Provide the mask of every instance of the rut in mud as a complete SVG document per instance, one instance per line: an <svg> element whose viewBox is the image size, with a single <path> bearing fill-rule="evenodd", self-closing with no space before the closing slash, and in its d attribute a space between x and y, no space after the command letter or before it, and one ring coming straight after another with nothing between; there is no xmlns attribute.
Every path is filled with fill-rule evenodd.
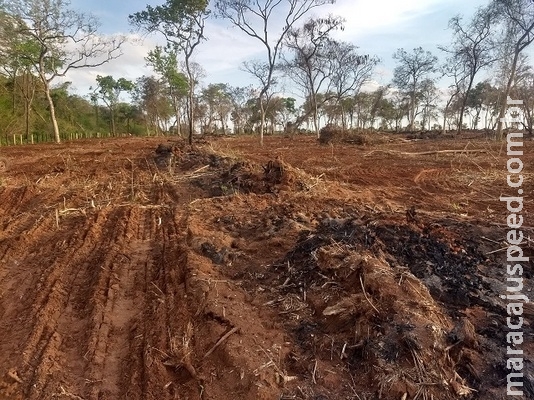
<svg viewBox="0 0 534 400"><path fill-rule="evenodd" d="M2 151L10 167L1 173L0 204L0 399L377 399L502 399L506 381L503 327L506 312L498 294L503 292L502 252L494 250L503 244L504 228L492 222L504 220L498 198L506 190L505 161L487 142L475 142L493 152L493 158L457 156L406 157L388 152L392 148L413 152L462 145L449 141L382 141L378 144L322 146L310 138L267 138L267 147L256 147L250 138L220 139L190 147L181 142L153 139L120 139L53 145L14 147ZM533 365L525 363L526 398L533 398ZM532 306L525 307L526 335L532 335ZM525 291L531 290L532 263L525 266ZM525 219L530 218L533 201L527 198ZM533 255L528 243L524 253Z"/></svg>

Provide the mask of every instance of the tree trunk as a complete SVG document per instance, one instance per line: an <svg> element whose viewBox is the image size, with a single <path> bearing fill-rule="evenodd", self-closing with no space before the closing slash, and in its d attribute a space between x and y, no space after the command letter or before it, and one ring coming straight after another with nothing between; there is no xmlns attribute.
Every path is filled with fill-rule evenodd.
<svg viewBox="0 0 534 400"><path fill-rule="evenodd" d="M220 117L222 133L224 135L226 135L226 128L224 118L222 115Z"/></svg>
<svg viewBox="0 0 534 400"><path fill-rule="evenodd" d="M313 120L315 133L317 137L318 139L320 135L319 131L318 112L318 110L317 97L315 93L312 93L313 105Z"/></svg>
<svg viewBox="0 0 534 400"><path fill-rule="evenodd" d="M263 93L260 93L260 99L259 97L260 105L260 144L262 147L264 142L263 140L264 136L265 122L266 118L265 113L265 108L263 102Z"/></svg>
<svg viewBox="0 0 534 400"><path fill-rule="evenodd" d="M194 78L191 70L190 63L190 54L187 54L185 58L186 69L189 81L188 96L188 124L189 128L188 137L188 144L191 145L193 141L194 121Z"/></svg>
<svg viewBox="0 0 534 400"><path fill-rule="evenodd" d="M13 81L13 87L11 95L11 111L12 115L15 115L16 111L16 93L15 89L16 85L16 76L14 76Z"/></svg>
<svg viewBox="0 0 534 400"><path fill-rule="evenodd" d="M116 136L116 132L115 117L114 106L110 107L110 116L111 122L110 120L111 126L111 136L114 137Z"/></svg>
<svg viewBox="0 0 534 400"><path fill-rule="evenodd" d="M176 96L174 94L172 88L170 91L170 95L171 97L175 115L176 121L175 126L176 124L176 134L181 137L180 116L180 105L178 101Z"/></svg>
<svg viewBox="0 0 534 400"><path fill-rule="evenodd" d="M520 49L516 46L515 48L513 61L511 67L510 75L506 86L504 95L502 101L499 114L497 121L497 131L495 137L495 139L499 141L503 139L503 121L505 114L507 110L508 100L511 90L515 76L517 65L520 53Z"/></svg>
<svg viewBox="0 0 534 400"><path fill-rule="evenodd" d="M30 123L31 109L34 97L35 91L35 87L33 84L33 79L30 78L31 75L26 71L23 76L23 81L21 86L21 90L23 94L24 100L25 129L25 135L28 142L32 141L31 140L30 135Z"/></svg>
<svg viewBox="0 0 534 400"><path fill-rule="evenodd" d="M188 120L189 130L188 142L191 146L193 140L194 126L194 103L193 105L194 99L193 92L193 88L191 88L190 91L188 100L189 104L189 113L188 117L189 121Z"/></svg>
<svg viewBox="0 0 534 400"><path fill-rule="evenodd" d="M346 132L346 127L347 129L345 110L341 101L340 99L339 103L340 105L341 123L343 133L345 130Z"/></svg>
<svg viewBox="0 0 534 400"><path fill-rule="evenodd" d="M415 113L415 98L413 97L410 101L410 105L409 124L409 131L414 131Z"/></svg>
<svg viewBox="0 0 534 400"><path fill-rule="evenodd" d="M45 95L48 101L50 110L50 115L53 127L54 133L54 138L56 143L60 143L61 141L59 129L55 113L55 108L53 100L50 92L50 88L48 82L47 83L45 79L44 87Z"/></svg>
<svg viewBox="0 0 534 400"><path fill-rule="evenodd" d="M469 83L463 98L460 110L459 120L458 127L458 132L460 135L462 128L463 130L463 118L467 103L469 93L470 93L474 79L474 74L471 74Z"/></svg>
<svg viewBox="0 0 534 400"><path fill-rule="evenodd" d="M24 108L25 120L25 135L28 141L29 141L30 137L30 109L31 105L29 103L27 99L26 99Z"/></svg>

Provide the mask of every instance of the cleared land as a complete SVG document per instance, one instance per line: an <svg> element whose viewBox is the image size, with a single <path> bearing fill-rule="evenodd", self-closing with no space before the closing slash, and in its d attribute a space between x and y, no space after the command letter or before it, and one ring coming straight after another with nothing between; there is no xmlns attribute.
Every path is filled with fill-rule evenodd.
<svg viewBox="0 0 534 400"><path fill-rule="evenodd" d="M190 146L168 138L95 140L70 143L0 148L0 154L7 167L0 175L0 398L11 399L395 399L502 399L506 397L505 303L497 296L505 292L506 205L498 200L501 195L512 195L506 184L506 147L474 135L470 138L409 140L396 136L370 136L366 145L341 144L321 145L312 137L268 137L264 147L259 147L256 138L217 138ZM531 141L525 143L525 233L531 235L523 244L524 253L533 257L534 219L534 145ZM533 307L531 302L524 308L525 358L532 358ZM534 365L525 362L525 398L534 398ZM531 294L533 261L524 265L524 293ZM440 150L478 150L483 152L440 152Z"/></svg>

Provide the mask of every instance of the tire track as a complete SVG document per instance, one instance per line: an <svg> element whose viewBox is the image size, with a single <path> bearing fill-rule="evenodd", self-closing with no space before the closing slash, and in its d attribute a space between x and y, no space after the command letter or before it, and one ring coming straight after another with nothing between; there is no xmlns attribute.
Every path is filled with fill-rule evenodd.
<svg viewBox="0 0 534 400"><path fill-rule="evenodd" d="M39 369L27 371L32 375L30 389L27 393L29 398L41 398L39 394L48 392L48 385L63 381L68 382L67 389L72 386L79 391L83 385L83 371L88 361L83 351L84 336L90 327L86 316L94 305L91 294L94 280L93 276L100 273L100 254L105 253L112 243L111 236L104 234L117 226L120 214L104 211L95 216L94 221L86 221L86 234L82 235L82 241L76 236L66 243L66 251L52 263L51 267L40 276L41 288L34 302L35 306L31 314L36 316L31 335L25 347L27 356L23 361L28 362L32 356ZM58 337L58 347L49 347L42 355L31 350L41 348L49 330ZM42 370L57 371L52 378L49 374L42 374ZM101 224L108 228L102 230Z"/></svg>
<svg viewBox="0 0 534 400"><path fill-rule="evenodd" d="M38 256L28 257L24 260L27 269L32 271L25 284L17 281L17 276L13 276L11 286L20 285L22 291L25 286L26 298L24 304L34 304L30 307L16 307L9 313L4 314L6 318L0 328L0 337L4 337L11 324L26 327L18 331L16 336L7 334L7 343L19 342L20 346L12 347L5 359L23 376L24 386L23 390L25 399L41 398L41 393L50 393L49 385L54 383L59 388L59 382L66 381L79 392L85 387L84 372L91 360L86 356L91 343L87 341L88 332L92 330L91 320L86 317L95 313L94 309L99 307L98 298L95 294L103 281L109 286L111 270L104 267L117 261L115 248L116 235L124 237L119 226L125 225L128 215L123 208L115 211L104 210L80 225L67 226L47 239L47 243L63 243L64 251L58 252L57 246L45 246L45 251ZM13 293L5 300L5 304L19 304L14 297L17 293ZM42 243L43 236L33 233L34 241ZM72 229L82 233L68 238L68 232ZM3 282L2 287L10 286L10 283ZM37 243L30 243L28 247L37 246Z"/></svg>
<svg viewBox="0 0 534 400"><path fill-rule="evenodd" d="M115 245L104 266L106 273L101 275L99 282L96 286L99 288L96 301L99 305L92 317L94 329L89 340L92 355L90 364L89 379L96 383L89 392L92 397L99 398L122 398L124 392L127 388L125 373L128 369L128 361L131 345L131 333L135 326L138 315L142 313L145 303L145 295L138 282L143 282L145 265L150 262L149 257L152 244L151 233L154 224L151 210L135 208L130 211L125 228L123 232L115 232ZM146 238L139 241L139 237Z"/></svg>
<svg viewBox="0 0 534 400"><path fill-rule="evenodd" d="M131 335L129 358L125 365L129 367L125 374L125 384L129 390L123 396L133 399L172 399L179 394L179 398L198 398L198 387L193 384L193 389L183 385L190 382L193 377L186 371L177 369L184 357L180 350L190 317L188 311L187 296L185 284L186 253L184 249L185 234L186 230L183 225L182 213L176 209L164 209L161 225L158 229L154 239L149 258L145 264L145 274L143 283L145 298L145 307L136 320Z"/></svg>

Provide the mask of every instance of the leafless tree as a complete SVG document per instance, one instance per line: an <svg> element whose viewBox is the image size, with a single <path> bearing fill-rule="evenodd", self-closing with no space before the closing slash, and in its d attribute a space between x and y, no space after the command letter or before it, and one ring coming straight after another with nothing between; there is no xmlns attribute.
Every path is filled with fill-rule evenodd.
<svg viewBox="0 0 534 400"><path fill-rule="evenodd" d="M463 126L463 118L468 98L476 76L480 70L490 65L496 60L495 53L495 46L492 33L496 23L496 14L492 7L481 7L475 13L472 19L464 25L461 16L456 16L449 21L449 27L453 32L453 37L452 44L448 46L440 46L439 48L443 51L450 54L451 59L450 61L451 65L460 65L463 70L460 76L455 76L461 80L463 85L456 85L456 88L463 88L456 94L462 96L460 105L458 133L460 133Z"/></svg>
<svg viewBox="0 0 534 400"><path fill-rule="evenodd" d="M496 139L502 140L503 121L507 108L507 101L516 77L517 67L522 53L534 40L534 2L531 0L493 0L492 4L497 14L503 22L505 29L504 38L502 42L505 56L504 60L506 64L511 59L506 72L508 76L503 98L502 96L497 126Z"/></svg>
<svg viewBox="0 0 534 400"><path fill-rule="evenodd" d="M289 56L284 56L283 71L302 89L305 98L309 99L312 108L314 129L317 136L319 136L318 107L317 96L323 87L329 83L330 71L329 66L333 66L328 57L328 46L332 43L329 37L330 33L337 29L342 29L343 19L339 17L330 16L326 18L311 18L306 21L302 27L291 29L288 34L284 44L290 51ZM324 91L329 92L329 87Z"/></svg>
<svg viewBox="0 0 534 400"><path fill-rule="evenodd" d="M380 59L371 56L358 54L356 46L348 42L330 40L327 55L330 64L328 68L329 72L330 86L333 94L336 107L339 108L340 114L343 118L346 111L343 99L348 96L354 97L359 93L364 84L370 81L373 72Z"/></svg>
<svg viewBox="0 0 534 400"><path fill-rule="evenodd" d="M218 16L228 20L234 26L250 37L257 40L264 46L266 53L265 65L266 71L265 80L261 81L261 87L258 98L260 106L260 143L263 144L263 136L265 124L265 106L268 106L267 95L272 84L276 65L278 61L283 42L292 28L312 9L327 4L332 4L336 0L268 0L262 1L240 0L216 0L215 7ZM282 29L276 35L272 32L278 23Z"/></svg>
<svg viewBox="0 0 534 400"><path fill-rule="evenodd" d="M457 57L448 57L444 64L440 68L443 77L446 77L452 80L446 91L447 99L445 106L443 109L443 117L442 134L446 134L447 124L447 119L450 113L452 104L456 101L458 96L464 91L465 81L465 66L462 61L462 60Z"/></svg>
<svg viewBox="0 0 534 400"><path fill-rule="evenodd" d="M143 112L147 131L146 132L149 136L152 131L155 135L162 134L167 124L167 122L173 113L172 107L166 88L161 80L154 77L143 76L137 79L135 85L135 89L133 93L133 100Z"/></svg>
<svg viewBox="0 0 534 400"><path fill-rule="evenodd" d="M534 73L531 68L521 74L517 84L516 91L517 95L523 102L523 106L525 121L524 126L526 130L530 133L530 135L534 134Z"/></svg>
<svg viewBox="0 0 534 400"><path fill-rule="evenodd" d="M423 80L421 84L421 89L418 95L420 99L421 103L421 125L422 129L428 128L429 131L432 125L432 121L437 117L436 112L438 97L438 88L437 88L434 80L426 78L428 79Z"/></svg>
<svg viewBox="0 0 534 400"><path fill-rule="evenodd" d="M394 77L393 82L404 94L408 96L410 101L409 105L408 120L409 122L408 129L413 131L418 104L417 93L420 91L421 85L425 78L436 71L437 57L419 47L414 49L412 53L408 53L402 48L397 50L393 57L397 60L398 64L394 71Z"/></svg>

